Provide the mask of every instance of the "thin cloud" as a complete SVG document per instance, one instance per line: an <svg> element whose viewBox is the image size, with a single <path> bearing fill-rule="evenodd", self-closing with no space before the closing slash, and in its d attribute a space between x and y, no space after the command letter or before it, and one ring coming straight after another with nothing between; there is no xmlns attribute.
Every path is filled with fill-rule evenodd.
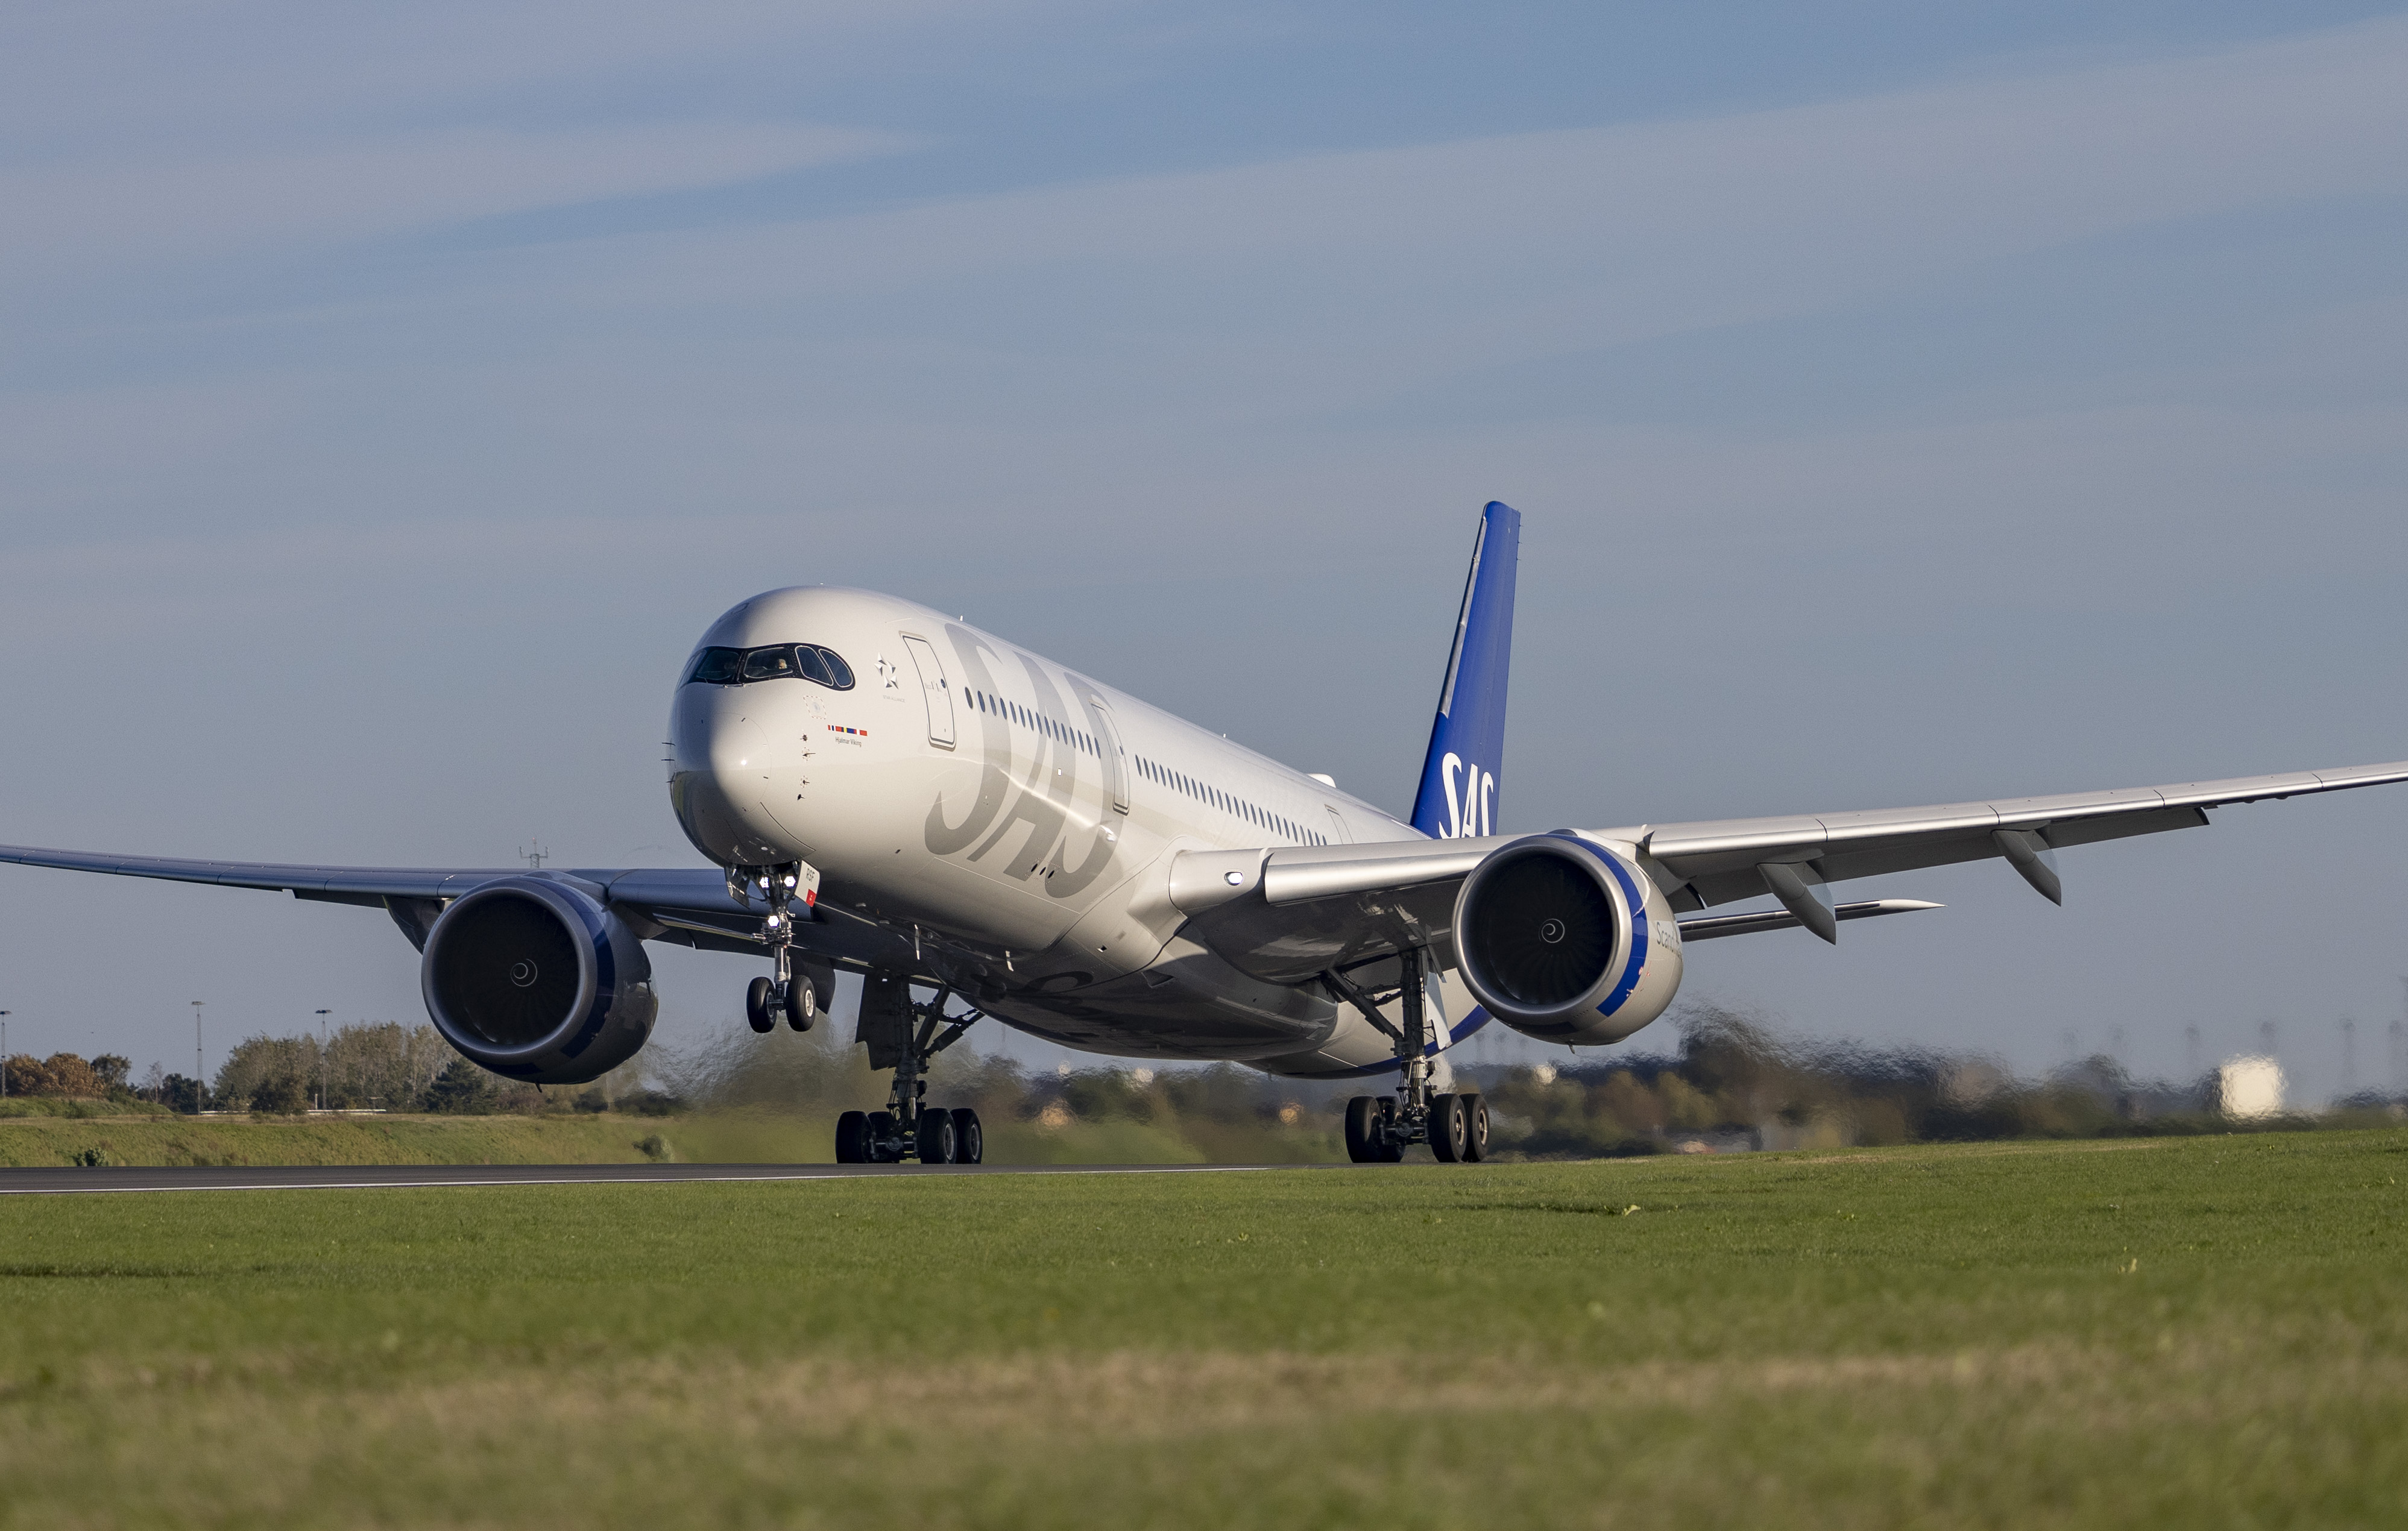
<svg viewBox="0 0 2408 1531"><path fill-rule="evenodd" d="M1386 385L1439 365L1470 366L1829 308L1947 269L2173 220L2318 199L2408 192L2408 22L2386 21L2196 58L1918 91L1843 103L1679 122L1536 134L975 197L867 216L597 240L581 252L547 250L519 277L580 287L616 303L771 305L1042 283L1064 272L1083 301L1044 310L1049 343L1075 345L1111 325L1244 369L1246 355L1277 357L1260 372L1287 380L1265 395L1250 377L1241 391L1268 408L1294 408L1300 393ZM963 335L1007 327L1023 305L996 303L985 312L946 309Z"/></svg>
<svg viewBox="0 0 2408 1531"><path fill-rule="evenodd" d="M0 203L11 209L0 231L0 252L18 262L143 264L243 250L293 248L397 235L467 220L667 191L728 184L799 168L898 151L915 141L903 136L805 124L691 122L544 133L490 128L407 133L313 150L173 162L63 165L0 174Z"/></svg>

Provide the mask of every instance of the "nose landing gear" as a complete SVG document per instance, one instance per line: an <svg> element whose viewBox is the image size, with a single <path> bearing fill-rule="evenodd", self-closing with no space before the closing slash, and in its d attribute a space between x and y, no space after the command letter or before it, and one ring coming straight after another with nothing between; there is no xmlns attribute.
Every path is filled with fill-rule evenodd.
<svg viewBox="0 0 2408 1531"><path fill-rule="evenodd" d="M749 909L756 896L767 905L759 938L772 949L775 975L754 979L748 987L745 1007L748 1023L756 1033L771 1032L781 1018L796 1032L807 1032L825 1007L833 990L833 967L796 957L793 945L796 900L803 904L802 919L811 919L821 880L817 869L798 862L777 866L737 866L726 868L728 893L734 901Z"/></svg>
<svg viewBox="0 0 2408 1531"><path fill-rule="evenodd" d="M746 1017L755 1033L772 1032L781 1018L795 1032L809 1032L819 1014L824 1011L832 985L832 968L824 972L793 957L789 949L781 947L777 953L779 971L777 977L755 977L747 987Z"/></svg>
<svg viewBox="0 0 2408 1531"><path fill-rule="evenodd" d="M1400 1162L1405 1147L1426 1142L1440 1163L1478 1162L1486 1157L1489 1118L1484 1101L1477 1093L1432 1093L1425 983L1426 953L1411 949L1401 953L1400 988L1393 994L1372 995L1333 970L1322 977L1333 996L1352 1004L1394 1043L1402 1077L1394 1095L1351 1097L1344 1117L1344 1138L1351 1162ZM1382 1002L1401 997L1404 1012L1402 1028L1389 1023L1378 1009Z"/></svg>
<svg viewBox="0 0 2408 1531"><path fill-rule="evenodd" d="M957 1041L984 1015L974 1008L956 1017L946 1012L952 991L939 987L930 1001L913 999L908 980L871 976L864 984L858 1039L868 1047L871 1067L895 1069L887 1109L873 1112L849 1111L838 1118L835 1146L838 1163L898 1163L913 1158L924 1164L975 1164L982 1162L982 1129L976 1112L968 1107L948 1109L925 1105L926 1069L934 1056Z"/></svg>

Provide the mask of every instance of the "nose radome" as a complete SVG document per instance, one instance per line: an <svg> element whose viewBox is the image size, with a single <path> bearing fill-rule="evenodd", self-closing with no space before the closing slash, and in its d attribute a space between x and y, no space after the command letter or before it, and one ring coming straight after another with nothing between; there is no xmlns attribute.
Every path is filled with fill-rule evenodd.
<svg viewBox="0 0 2408 1531"><path fill-rule="evenodd" d="M741 707L708 704L722 700L714 697L678 708L673 802L689 838L702 852L724 865L769 865L788 858L780 828L763 804L776 766L773 737Z"/></svg>
<svg viewBox="0 0 2408 1531"><path fill-rule="evenodd" d="M704 748L710 770L730 792L731 797L743 795L742 782L748 779L757 783L766 775L767 741L762 729L748 717L722 717L711 723Z"/></svg>

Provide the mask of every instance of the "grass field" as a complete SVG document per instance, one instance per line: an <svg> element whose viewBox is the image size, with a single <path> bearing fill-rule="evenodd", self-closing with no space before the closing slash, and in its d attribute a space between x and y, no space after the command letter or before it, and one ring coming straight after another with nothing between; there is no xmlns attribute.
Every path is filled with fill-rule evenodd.
<svg viewBox="0 0 2408 1531"><path fill-rule="evenodd" d="M2386 1131L1456 1167L1408 1166L1184 1177L921 1178L806 1183L6 1197L0 1211L0 1524L910 1525L2336 1526L2408 1524L2408 1134Z"/></svg>
<svg viewBox="0 0 2408 1531"><path fill-rule="evenodd" d="M86 1163L125 1166L188 1166L632 1163L662 1158L682 1163L827 1163L833 1159L835 1114L723 1109L660 1117L610 1113L535 1117L407 1115L262 1120L174 1115L0 1118L0 1166L53 1167ZM1342 1143L1334 1123L1313 1122L1291 1127L1201 1121L1180 1123L1176 1132L1147 1123L1108 1120L1076 1122L1058 1131L1013 1119L987 1124L988 1161L1015 1164L1263 1162L1305 1163L1343 1160Z"/></svg>

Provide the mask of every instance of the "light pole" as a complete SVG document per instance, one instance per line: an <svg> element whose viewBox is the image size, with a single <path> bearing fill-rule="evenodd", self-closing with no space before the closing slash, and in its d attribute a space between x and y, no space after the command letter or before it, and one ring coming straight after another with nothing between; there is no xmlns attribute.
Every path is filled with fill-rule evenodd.
<svg viewBox="0 0 2408 1531"><path fill-rule="evenodd" d="M318 1109L322 1111L325 1108L324 1088L326 1076L327 1018L330 1014L330 1009L321 1009L314 1012L320 1019L322 1033L322 1046L318 1061L319 1085Z"/></svg>
<svg viewBox="0 0 2408 1531"><path fill-rule="evenodd" d="M0 1099L5 1099L7 1093L7 1055L5 1018L12 1012L0 1009Z"/></svg>
<svg viewBox="0 0 2408 1531"><path fill-rule="evenodd" d="M206 1104L206 1080L202 1037L202 1014L203 1001L196 999L190 1002L194 1009L195 1027L195 1086L196 1114Z"/></svg>

